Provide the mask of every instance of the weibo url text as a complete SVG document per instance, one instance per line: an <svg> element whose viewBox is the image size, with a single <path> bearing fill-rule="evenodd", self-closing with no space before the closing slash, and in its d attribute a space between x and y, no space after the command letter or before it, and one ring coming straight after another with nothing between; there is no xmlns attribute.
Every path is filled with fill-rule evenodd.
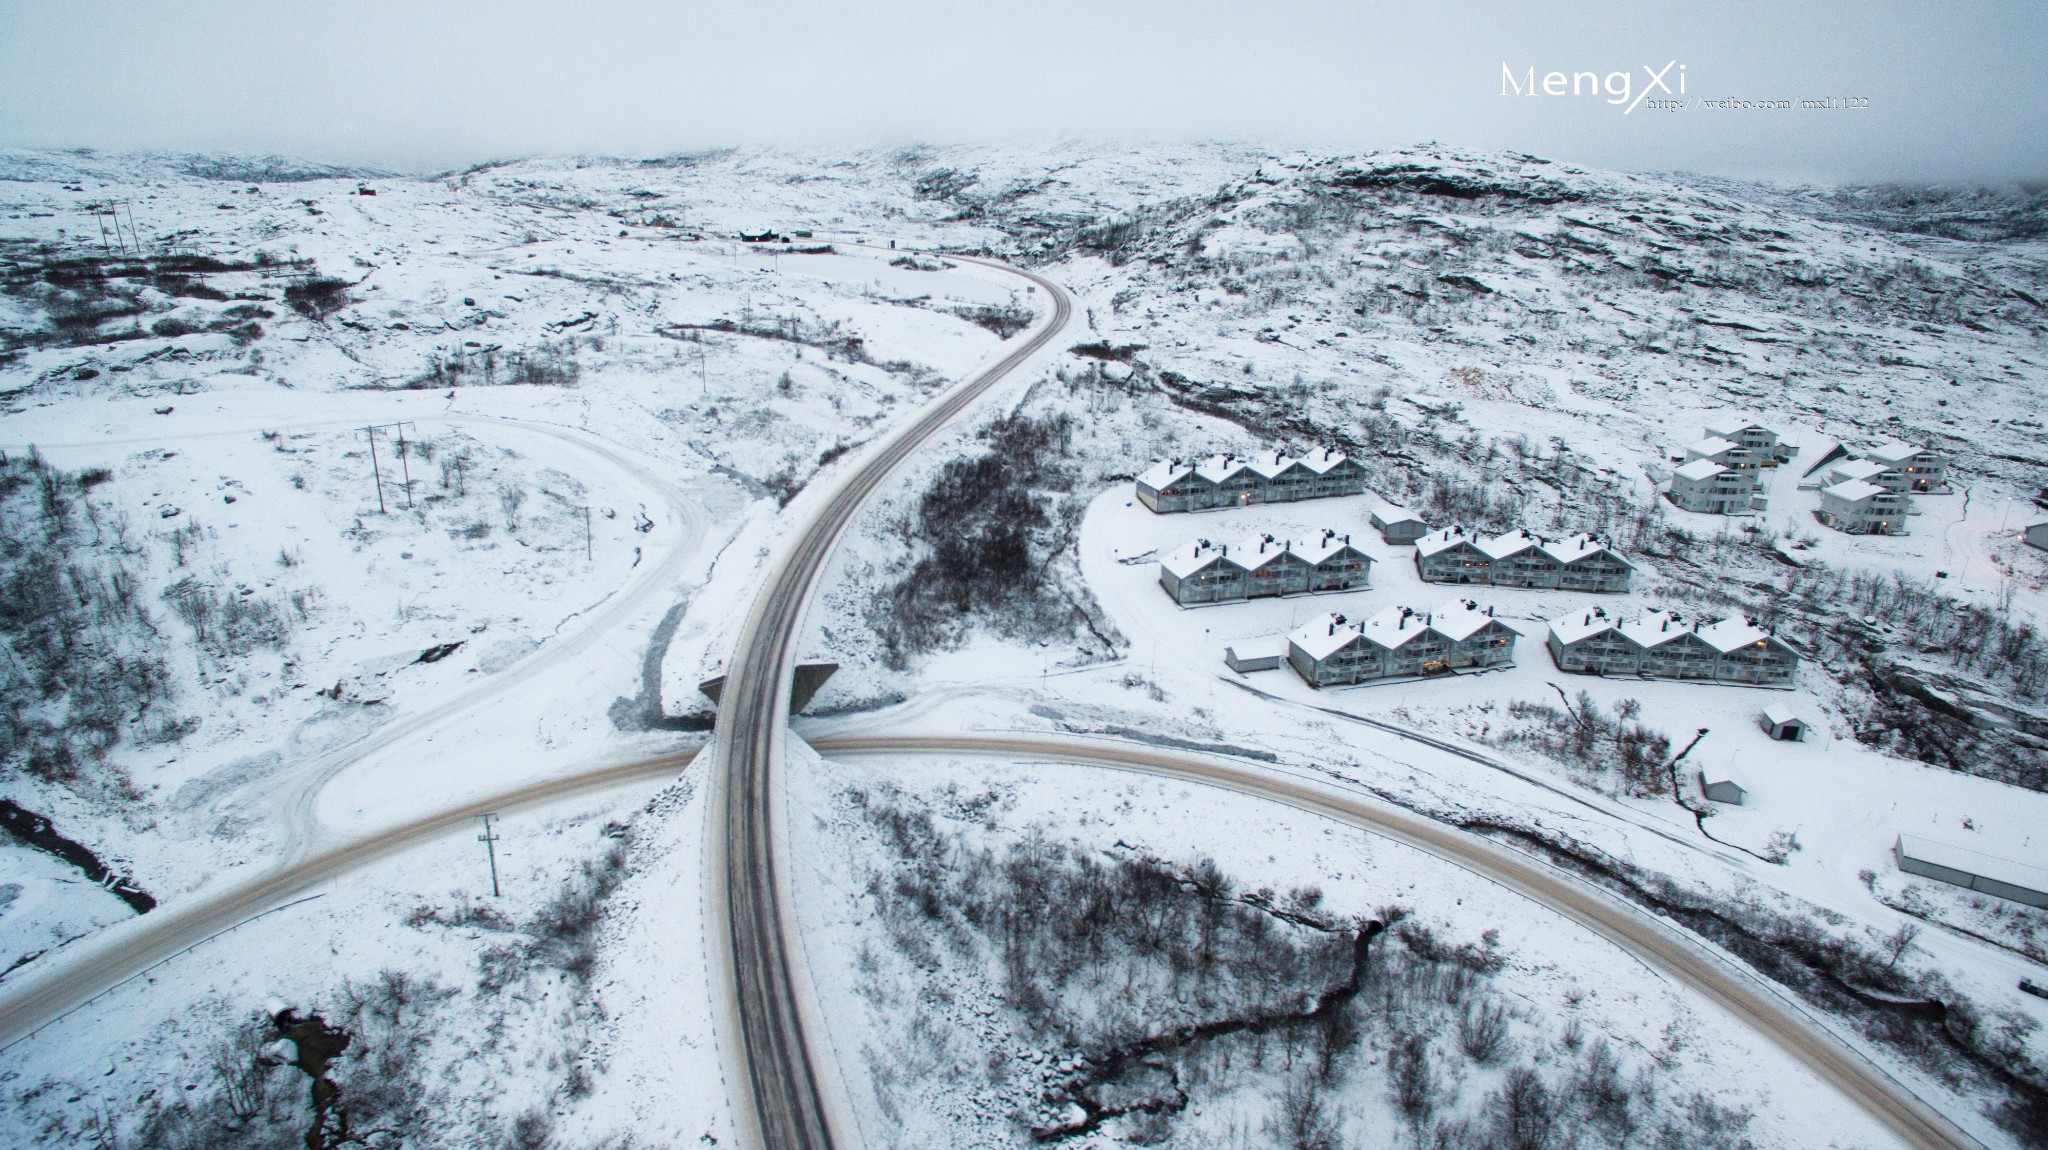
<svg viewBox="0 0 2048 1150"><path fill-rule="evenodd" d="M1751 99L1735 98L1709 99L1646 99L1640 104L1644 111L1680 112L1692 109L1730 111L1867 110L1872 106L1869 97L1835 97L1811 99Z"/></svg>
<svg viewBox="0 0 2048 1150"><path fill-rule="evenodd" d="M1532 65L1518 71L1503 61L1499 94L1505 97L1581 97L1620 107L1624 116L1638 110L1676 112L1690 109L1740 111L1835 110L1868 110L1872 104L1868 97L1832 96L1815 99L1688 98L1686 65L1674 59L1659 68L1643 64L1640 77L1631 71L1553 71L1541 73Z"/></svg>

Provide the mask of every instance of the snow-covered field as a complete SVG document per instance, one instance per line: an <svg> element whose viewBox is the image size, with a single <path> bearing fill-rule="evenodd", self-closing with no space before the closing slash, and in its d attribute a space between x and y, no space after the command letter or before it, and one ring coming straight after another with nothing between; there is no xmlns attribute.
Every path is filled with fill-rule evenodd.
<svg viewBox="0 0 2048 1150"><path fill-rule="evenodd" d="M760 570L818 478L940 387L992 358L1035 302L1005 274L944 256L968 250L1035 266L1078 297L1077 342L938 438L863 512L827 571L799 656L842 664L798 731L1068 729L1245 750L1446 819L1512 826L1629 869L1630 879L1872 948L1919 924L1895 965L1967 1001L2012 1066L2042 1060L2043 916L1900 875L1888 852L1901 831L2040 864L2048 798L2020 782L2048 761L2039 630L2048 607L2048 557L2018 542L2040 488L2047 253L2020 213L1872 214L1853 194L1589 171L1527 157L1420 148L1366 157L1279 156L1245 148L1072 148L1052 153L969 147L823 156L741 150L644 160L523 160L425 179L246 160L0 153L0 446L45 459L66 509L54 514L28 479L6 492L10 564L30 539L90 578L132 580L100 646L165 668L147 711L69 773L10 744L0 789L166 902L455 801L700 740L710 712L695 685L723 669ZM862 884L885 866L846 795L891 786L945 811L940 779L998 795L997 815L956 829L997 853L1035 826L1080 850L1214 858L1247 887L1320 885L1344 915L1399 901L1450 940L1501 930L1501 987L1532 1034L1580 1024L1645 1057L1684 1018L1662 1096L1751 1109L1759 1145L1879 1144L1755 1039L1592 940L1403 849L1239 799L1064 768L921 763L797 768L799 903L839 1065L873 1142L1020 1144L1027 1128L965 1074L920 1093L876 1078L891 1043L1019 1056L969 992L925 1013L877 1006L936 977L884 957ZM511 1015L483 989L490 939L395 926L397 900L456 901L471 844L451 840L337 881L332 920L312 902L241 927L233 955L194 951L5 1053L16 1132L55 1143L113 1104L43 1082L137 1051L111 1081L136 1098L266 995L338 1011L337 985L405 969L454 989L436 1058L474 1040L500 1052L590 1039L588 1094L567 1091L566 1067L506 1062L502 1105L462 1072L436 1087L486 1141L538 1106L563 1145L731 1140L698 933L702 805L681 791L636 818L578 1022L542 989ZM1238 677L1221 664L1225 643L1273 636L1318 614L1444 602L1366 522L1374 496L1445 523L1611 534L1639 566L1629 597L1465 588L1524 635L1509 671L1317 693L1284 669ZM1792 692L1563 676L1543 651L1544 620L1590 604L1777 618L1806 655ZM1368 590L1182 611L1156 585L1156 556L1194 538L1344 532L1377 560ZM1373 497L1159 517L1134 504L1128 478L1157 457L1328 445L1367 463ZM1683 765L1749 789L1702 825L1670 795L1627 794L1607 767L1539 752L1529 705L1561 706L1556 685L1692 747ZM1831 450L1895 437L1948 453L1954 493L1921 496L1907 536L1850 538L1819 525L1803 473ZM1655 491L1709 417L1748 411L1801 448L1769 477L1770 511L1734 520L1679 512ZM0 965L61 959L61 945L131 913L46 854L0 846ZM915 572L938 551L920 525L944 507L975 540L1019 548L1035 577L942 615L923 641L884 630ZM1172 1144L1264 1144L1280 1079L1223 1084ZM1978 1114L1984 1082L1873 1041L1871 1051L1991 1142L2017 1137ZM1382 1068L1361 1060L1339 1100L1360 1138L1392 1140ZM1755 712L1782 700L1816 724L1807 744L1766 740ZM80 701L15 678L20 714L62 720ZM605 844L531 860L530 885L555 885ZM1501 1072L1485 1070L1458 1094L1474 1121ZM976 515L1035 507L1021 536ZM100 238L110 202L135 239ZM515 928L540 912L512 894L503 913Z"/></svg>

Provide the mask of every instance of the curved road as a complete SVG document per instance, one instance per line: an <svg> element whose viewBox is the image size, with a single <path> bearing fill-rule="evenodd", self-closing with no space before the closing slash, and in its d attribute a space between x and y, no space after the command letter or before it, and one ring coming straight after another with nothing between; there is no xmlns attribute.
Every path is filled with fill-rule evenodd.
<svg viewBox="0 0 2048 1150"><path fill-rule="evenodd" d="M1981 1144L1872 1062L1844 1045L1760 980L1645 913L1536 860L1485 839L1338 786L1212 757L1120 740L1007 734L1002 736L881 734L817 738L810 745L826 757L961 754L1027 761L1058 762L1138 772L1199 783L1291 806L1396 839L1496 882L1583 925L1723 1007L1799 1061L1910 1145L1921 1150L1982 1150Z"/></svg>
<svg viewBox="0 0 2048 1150"><path fill-rule="evenodd" d="M768 570L730 662L717 722L719 767L712 775L713 850L723 853L722 884L712 883L723 904L712 909L713 926L725 933L711 944L729 960L720 972L729 980L738 1024L735 1085L745 1086L745 1097L733 1100L737 1120L755 1119L754 1142L767 1150L827 1150L834 1145L830 1106L805 1036L804 1003L792 975L776 859L774 814L787 722L794 647L820 574L838 540L862 504L915 449L1064 330L1072 315L1072 302L1061 287L1035 274L980 261L985 265L1027 278L1044 293L1052 308L1032 333L999 361L948 392L875 447L841 480Z"/></svg>

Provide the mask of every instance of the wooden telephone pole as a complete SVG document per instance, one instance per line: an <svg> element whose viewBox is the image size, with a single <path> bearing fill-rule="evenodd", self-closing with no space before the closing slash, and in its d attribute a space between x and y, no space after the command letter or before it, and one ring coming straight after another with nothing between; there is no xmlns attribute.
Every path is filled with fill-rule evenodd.
<svg viewBox="0 0 2048 1150"><path fill-rule="evenodd" d="M495 843L500 838L493 833L491 821L494 814L487 813L482 816L484 824L484 832L477 838L486 845L491 877L493 898L501 897L498 874L495 864Z"/></svg>

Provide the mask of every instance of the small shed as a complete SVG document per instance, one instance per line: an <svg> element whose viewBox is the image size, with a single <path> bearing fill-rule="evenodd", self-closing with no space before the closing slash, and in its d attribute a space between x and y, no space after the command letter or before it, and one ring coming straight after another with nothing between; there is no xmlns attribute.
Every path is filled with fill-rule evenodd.
<svg viewBox="0 0 2048 1150"><path fill-rule="evenodd" d="M1788 741L1804 741L1808 724L1790 709L1782 704L1774 704L1765 708L1759 716L1759 725L1773 740Z"/></svg>
<svg viewBox="0 0 2048 1150"><path fill-rule="evenodd" d="M1743 805L1746 798L1746 790L1730 778L1711 782L1705 773L1700 772L1699 781L1704 797L1710 801L1732 805Z"/></svg>
<svg viewBox="0 0 2048 1150"><path fill-rule="evenodd" d="M1894 849L1897 865L1903 871L2036 907L2048 908L2048 869L1988 855L1961 847L1901 834Z"/></svg>
<svg viewBox="0 0 2048 1150"><path fill-rule="evenodd" d="M1380 532L1387 543L1394 544L1413 543L1427 532L1427 526L1421 518L1404 509L1388 505L1383 505L1372 512L1370 519L1371 525Z"/></svg>
<svg viewBox="0 0 2048 1150"><path fill-rule="evenodd" d="M1225 662L1232 670L1241 674L1276 669L1281 665L1287 651L1284 638L1270 638L1241 641L1225 647Z"/></svg>
<svg viewBox="0 0 2048 1150"><path fill-rule="evenodd" d="M2024 541L2031 546L2044 550L2048 550L2048 521L2031 525L2025 528L2023 535Z"/></svg>

